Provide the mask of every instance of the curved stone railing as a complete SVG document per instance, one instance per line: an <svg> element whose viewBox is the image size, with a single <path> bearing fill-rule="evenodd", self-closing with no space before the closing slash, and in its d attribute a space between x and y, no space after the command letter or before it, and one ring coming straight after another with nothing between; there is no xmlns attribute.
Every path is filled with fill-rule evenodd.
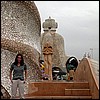
<svg viewBox="0 0 100 100"><path fill-rule="evenodd" d="M29 59L36 64L38 64L39 52L38 54L37 50L29 45L21 43L22 42L17 42L13 40L2 38L1 39L1 48L6 49L4 50L9 50L9 51L17 53L18 52L23 54L23 56L24 56L28 59Z"/></svg>
<svg viewBox="0 0 100 100"><path fill-rule="evenodd" d="M89 85L91 93L92 99L99 99L99 82L98 82L96 74L91 63L89 58L83 58L80 62L77 69L76 70L74 77L74 80L77 81L88 81L89 83Z"/></svg>

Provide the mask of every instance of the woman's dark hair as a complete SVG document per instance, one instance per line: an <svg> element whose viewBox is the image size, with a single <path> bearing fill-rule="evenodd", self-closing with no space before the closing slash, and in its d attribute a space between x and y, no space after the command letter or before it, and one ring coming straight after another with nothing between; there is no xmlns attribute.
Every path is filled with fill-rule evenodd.
<svg viewBox="0 0 100 100"><path fill-rule="evenodd" d="M15 60L14 65L17 65L18 63L18 59L17 61L18 56L21 56L21 64L20 62L21 66L24 65L24 61L23 56L22 54L17 54Z"/></svg>

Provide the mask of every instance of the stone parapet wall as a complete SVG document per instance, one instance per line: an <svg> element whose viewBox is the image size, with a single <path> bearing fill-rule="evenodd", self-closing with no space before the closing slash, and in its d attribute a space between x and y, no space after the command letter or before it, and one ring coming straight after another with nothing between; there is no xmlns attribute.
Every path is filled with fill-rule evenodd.
<svg viewBox="0 0 100 100"><path fill-rule="evenodd" d="M79 64L75 72L74 76L74 80L77 81L85 81L89 82L90 92L91 90L92 99L99 99L99 83L97 77L97 76L93 67L94 67L90 59L86 57L82 59Z"/></svg>

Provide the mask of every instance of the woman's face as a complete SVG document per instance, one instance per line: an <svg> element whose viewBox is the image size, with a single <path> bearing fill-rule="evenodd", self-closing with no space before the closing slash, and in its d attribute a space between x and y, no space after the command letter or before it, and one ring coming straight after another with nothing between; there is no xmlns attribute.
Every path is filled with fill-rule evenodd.
<svg viewBox="0 0 100 100"><path fill-rule="evenodd" d="M20 63L22 59L21 56L18 56L17 59L19 63Z"/></svg>

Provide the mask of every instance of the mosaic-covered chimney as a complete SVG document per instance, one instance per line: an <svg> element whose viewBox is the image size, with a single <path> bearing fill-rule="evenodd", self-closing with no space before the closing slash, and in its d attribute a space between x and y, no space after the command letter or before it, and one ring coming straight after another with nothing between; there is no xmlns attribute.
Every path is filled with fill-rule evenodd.
<svg viewBox="0 0 100 100"><path fill-rule="evenodd" d="M43 49L44 44L46 43L47 39L49 39L50 43L54 44L53 45L52 49L53 48L52 62L53 60L52 64L53 63L52 67L61 67L59 68L65 67L66 60L67 58L65 54L64 45L64 40L62 36L60 34L56 33L57 27L58 29L58 24L55 20L50 17L47 19L45 19L45 23L44 21L42 25L44 33L42 33L41 40L41 48ZM43 59L43 54L41 54L41 59Z"/></svg>

